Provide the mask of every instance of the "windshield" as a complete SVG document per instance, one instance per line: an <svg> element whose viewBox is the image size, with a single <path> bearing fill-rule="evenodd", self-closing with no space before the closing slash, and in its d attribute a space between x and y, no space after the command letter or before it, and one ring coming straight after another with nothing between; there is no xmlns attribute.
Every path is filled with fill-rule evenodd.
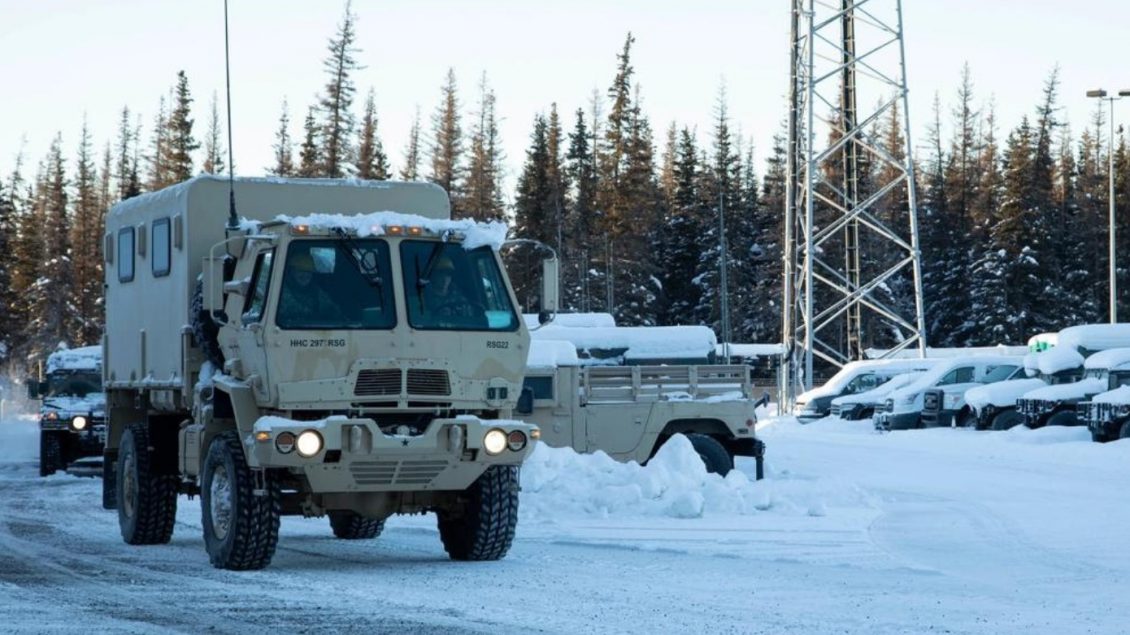
<svg viewBox="0 0 1130 635"><path fill-rule="evenodd" d="M55 373L48 376L47 381L48 385L47 396L52 397L66 396L83 397L89 394L102 392L101 377L100 373L88 372L76 372L72 373Z"/></svg>
<svg viewBox="0 0 1130 635"><path fill-rule="evenodd" d="M993 383L1005 380L1012 376L1016 371L1019 366L1011 365L1002 365L994 368L982 379L982 383Z"/></svg>
<svg viewBox="0 0 1130 635"><path fill-rule="evenodd" d="M396 323L388 243L381 239L302 240L292 242L288 249L276 316L277 325L284 329L392 329Z"/></svg>
<svg viewBox="0 0 1130 635"><path fill-rule="evenodd" d="M493 251L486 246L471 250L464 249L460 244L428 241L403 241L400 250L409 325L417 329L515 331L519 325L517 316L510 301L509 294Z"/></svg>
<svg viewBox="0 0 1130 635"><path fill-rule="evenodd" d="M1090 369L1087 369L1085 373L1085 378L1093 378L1102 379L1106 377L1108 371L1106 369L1098 368L1094 368Z"/></svg>

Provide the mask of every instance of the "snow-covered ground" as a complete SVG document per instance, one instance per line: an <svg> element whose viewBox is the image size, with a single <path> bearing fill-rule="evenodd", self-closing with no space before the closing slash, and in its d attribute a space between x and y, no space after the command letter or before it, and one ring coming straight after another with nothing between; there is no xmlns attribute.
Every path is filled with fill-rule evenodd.
<svg viewBox="0 0 1130 635"><path fill-rule="evenodd" d="M115 514L100 509L100 482L61 474L40 480L36 471L37 436L32 420L0 422L0 631L254 632L855 633L1125 633L1130 597L1122 585L1130 576L1130 496L1125 485L1130 463L1130 442L1091 444L1086 428L981 432L941 429L875 434L869 423L826 419L804 426L782 417L759 424L768 446L768 479L754 483L752 461L738 459L739 472L725 479L704 473L685 444L671 444L646 468L539 447L524 470L521 519L517 541L507 559L493 563L457 563L446 560L431 517L393 518L377 541L336 541L325 520L285 518L276 559L265 571L237 573L211 569L202 545L198 502L181 497L175 536L168 546L132 548L120 542Z"/></svg>

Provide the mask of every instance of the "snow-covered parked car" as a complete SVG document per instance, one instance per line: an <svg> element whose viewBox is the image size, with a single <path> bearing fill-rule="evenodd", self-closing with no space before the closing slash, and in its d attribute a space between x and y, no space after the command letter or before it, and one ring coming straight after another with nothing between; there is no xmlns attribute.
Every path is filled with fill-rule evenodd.
<svg viewBox="0 0 1130 635"><path fill-rule="evenodd" d="M860 393L838 397L832 400L831 411L832 416L837 416L845 420L855 420L868 419L874 414L875 408L884 402L886 398L892 391L905 386L914 381L922 375L924 371L914 371L895 376L874 389Z"/></svg>
<svg viewBox="0 0 1130 635"><path fill-rule="evenodd" d="M972 408L966 403L965 394L968 390L1009 380L1023 376L1023 366L1019 364L1015 366L1006 364L994 368L986 375L975 381L942 386L926 391L923 396L923 408L920 416L923 427L973 427L977 421Z"/></svg>
<svg viewBox="0 0 1130 635"><path fill-rule="evenodd" d="M97 346L58 350L48 357L45 375L43 381L32 379L27 382L29 399L42 399L39 416L40 430L40 476L47 476L59 470L64 470L77 459L92 456L101 456L105 437L105 396L102 390L102 348Z"/></svg>
<svg viewBox="0 0 1130 635"><path fill-rule="evenodd" d="M1099 394L1130 383L1130 348L1115 348L1095 353L1084 361L1084 377L1076 382L1043 387L1024 394L1017 402L1017 410L1024 418L1025 425L1031 429L1048 425L1080 425L1076 410L1077 404L1086 401Z"/></svg>
<svg viewBox="0 0 1130 635"><path fill-rule="evenodd" d="M1095 442L1104 442L1120 439L1130 438L1130 386L1121 386L1112 390L1098 394L1088 402L1080 402L1077 406L1076 414L1079 419L1087 425Z"/></svg>
<svg viewBox="0 0 1130 635"><path fill-rule="evenodd" d="M865 392L875 388L897 375L915 371L925 371L934 367L940 360L927 358L928 359L865 360L848 363L822 386L809 390L797 397L794 413L800 420L810 420L828 416L831 411L831 404L834 398Z"/></svg>
<svg viewBox="0 0 1130 635"><path fill-rule="evenodd" d="M904 387L893 391L885 401L882 408L873 417L875 428L882 430L900 430L920 427L926 392L936 388L940 388L964 395L965 390L975 385L984 383L987 378L1013 374L1021 371L1023 358L1018 356L985 355L946 359L932 368L915 381ZM1010 367L1006 370L997 370L1001 367Z"/></svg>
<svg viewBox="0 0 1130 635"><path fill-rule="evenodd" d="M1024 363L1026 377L1007 380L988 385L975 387L966 391L965 400L975 419L977 429L1005 430L1023 423L1023 418L1016 410L1016 401L1030 391L1047 386L1074 382L1082 377L1084 358L1078 351L1067 348L1050 348L1025 356Z"/></svg>

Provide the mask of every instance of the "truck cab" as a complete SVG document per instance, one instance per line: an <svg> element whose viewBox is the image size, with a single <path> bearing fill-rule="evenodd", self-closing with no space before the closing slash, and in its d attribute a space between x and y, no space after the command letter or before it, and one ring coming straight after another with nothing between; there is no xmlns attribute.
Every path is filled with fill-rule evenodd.
<svg viewBox="0 0 1130 635"><path fill-rule="evenodd" d="M987 380L1010 375L1021 371L1023 358L1016 356L984 355L945 359L908 386L893 391L873 418L876 429L884 430L903 430L921 427L921 416L925 403L925 397L928 390L937 398L950 389L963 391L973 385L983 383ZM941 393L934 389L942 389Z"/></svg>
<svg viewBox="0 0 1130 635"><path fill-rule="evenodd" d="M67 468L79 458L101 456L105 433L105 396L102 390L102 350L100 346L58 350L48 357L44 379L28 379L28 398L41 400L39 412L40 442L39 472L42 477Z"/></svg>
<svg viewBox="0 0 1130 635"><path fill-rule="evenodd" d="M987 386L972 388L966 392L965 398L976 419L976 429L1006 430L1023 422L1023 417L1017 411L1015 402L1026 393L1044 386L1072 383L1082 378L1084 359L1080 353L1070 348L1045 347L1036 352L1029 353L1024 360L1025 377L1012 379Z"/></svg>

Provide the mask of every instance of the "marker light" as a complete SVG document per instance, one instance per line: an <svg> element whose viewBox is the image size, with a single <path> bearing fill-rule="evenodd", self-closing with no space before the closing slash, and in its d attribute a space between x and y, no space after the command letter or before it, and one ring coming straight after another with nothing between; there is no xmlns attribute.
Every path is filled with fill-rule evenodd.
<svg viewBox="0 0 1130 635"><path fill-rule="evenodd" d="M78 431L84 430L88 426L88 421L86 417L81 415L78 415L73 418L71 422L71 426Z"/></svg>
<svg viewBox="0 0 1130 635"><path fill-rule="evenodd" d="M388 235L398 236L404 233L404 226L389 226L386 228Z"/></svg>
<svg viewBox="0 0 1130 635"><path fill-rule="evenodd" d="M275 444L278 451L283 454L288 454L294 451L296 438L294 434L290 432L281 432L276 438Z"/></svg>
<svg viewBox="0 0 1130 635"><path fill-rule="evenodd" d="M505 450L508 442L506 433L503 430L495 428L488 431L485 435L483 441L483 447L488 455L495 455L499 454Z"/></svg>
<svg viewBox="0 0 1130 635"><path fill-rule="evenodd" d="M265 442L270 440L270 433L266 431L260 431L255 433L255 437L256 441L261 442Z"/></svg>
<svg viewBox="0 0 1130 635"><path fill-rule="evenodd" d="M408 234L412 236L418 236L422 235L423 231L421 227L416 226L412 226L407 228Z"/></svg>
<svg viewBox="0 0 1130 635"><path fill-rule="evenodd" d="M292 230L294 234L305 235L309 233L310 229L309 225L303 224L293 225Z"/></svg>
<svg viewBox="0 0 1130 635"><path fill-rule="evenodd" d="M58 419L58 413L55 411L49 411L43 416L47 420L54 421Z"/></svg>
<svg viewBox="0 0 1130 635"><path fill-rule="evenodd" d="M316 430L305 430L298 435L295 444L299 455L305 458L311 457L319 453L323 446L323 441L321 436Z"/></svg>
<svg viewBox="0 0 1130 635"><path fill-rule="evenodd" d="M525 448L527 441L526 435L521 430L514 430L509 433L508 438L508 448L514 452L518 452Z"/></svg>

